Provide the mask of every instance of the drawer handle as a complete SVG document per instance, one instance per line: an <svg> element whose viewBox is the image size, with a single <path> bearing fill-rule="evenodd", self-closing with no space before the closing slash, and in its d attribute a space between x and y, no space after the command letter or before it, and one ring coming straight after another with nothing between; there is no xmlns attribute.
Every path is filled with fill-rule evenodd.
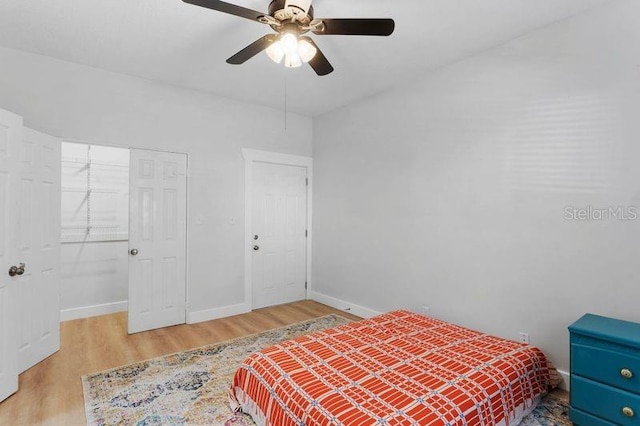
<svg viewBox="0 0 640 426"><path fill-rule="evenodd" d="M635 414L633 409L629 407L625 407L622 409L622 413L627 417L634 417Z"/></svg>
<svg viewBox="0 0 640 426"><path fill-rule="evenodd" d="M620 371L621 376L627 379L629 379L633 378L633 374L631 370L625 368Z"/></svg>

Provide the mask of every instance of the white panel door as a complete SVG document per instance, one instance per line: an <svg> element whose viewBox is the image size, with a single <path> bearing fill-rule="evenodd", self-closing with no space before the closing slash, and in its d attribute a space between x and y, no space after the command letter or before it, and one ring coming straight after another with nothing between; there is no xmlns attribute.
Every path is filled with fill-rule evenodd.
<svg viewBox="0 0 640 426"><path fill-rule="evenodd" d="M19 196L15 205L18 215L16 226L18 261L25 264L25 272L18 280L18 306L20 306L19 323L20 333L18 345L19 372L25 371L60 349L60 306L59 302L60 282L60 204L61 200L60 183L60 140L24 127L20 150Z"/></svg>
<svg viewBox="0 0 640 426"><path fill-rule="evenodd" d="M303 167L255 162L253 166L252 207L253 258L252 269L252 297L254 309L306 299L306 246L307 224L307 169Z"/></svg>
<svg viewBox="0 0 640 426"><path fill-rule="evenodd" d="M186 323L186 179L187 157L183 154L167 153L132 149L130 160L130 197L129 270L129 334L178 324Z"/></svg>
<svg viewBox="0 0 640 426"><path fill-rule="evenodd" d="M15 247L16 241L15 222L17 218L17 212L15 207L18 197L18 190L20 159L19 153L22 136L22 119L18 116L0 109L0 402L18 390L18 369L17 352L19 327L17 327L18 321L17 289L19 276L10 277L8 273L11 266L17 266L18 261Z"/></svg>

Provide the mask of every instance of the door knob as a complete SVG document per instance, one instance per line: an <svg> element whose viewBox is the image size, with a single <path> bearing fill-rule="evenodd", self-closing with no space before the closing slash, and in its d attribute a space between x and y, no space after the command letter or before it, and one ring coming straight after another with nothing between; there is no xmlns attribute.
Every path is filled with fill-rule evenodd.
<svg viewBox="0 0 640 426"><path fill-rule="evenodd" d="M254 251L258 251L260 249L258 245L254 245L253 248Z"/></svg>
<svg viewBox="0 0 640 426"><path fill-rule="evenodd" d="M131 249L130 252L131 255L134 256L138 255L139 252L138 249Z"/></svg>
<svg viewBox="0 0 640 426"><path fill-rule="evenodd" d="M258 235L254 235L253 239L257 241L258 239L259 241L259 236Z"/></svg>
<svg viewBox="0 0 640 426"><path fill-rule="evenodd" d="M24 274L26 265L23 263L19 263L19 265L17 266L11 266L8 273L10 277L15 277L16 275L20 276Z"/></svg>

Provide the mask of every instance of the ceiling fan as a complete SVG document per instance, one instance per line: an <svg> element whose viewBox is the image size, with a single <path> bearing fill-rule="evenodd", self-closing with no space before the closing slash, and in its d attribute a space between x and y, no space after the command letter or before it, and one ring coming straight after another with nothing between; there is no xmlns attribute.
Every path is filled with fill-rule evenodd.
<svg viewBox="0 0 640 426"><path fill-rule="evenodd" d="M281 63L284 59L284 65L289 68L296 68L307 62L320 77L335 71L333 67L312 39L304 34L311 32L316 35L347 35L388 36L392 34L396 23L391 19L314 19L314 11L311 0L274 0L270 3L267 14L226 2L214 0L183 0L184 2L241 17L264 24L270 25L277 34L269 34L259 39L234 55L227 60L228 64L240 65L264 50L275 63Z"/></svg>

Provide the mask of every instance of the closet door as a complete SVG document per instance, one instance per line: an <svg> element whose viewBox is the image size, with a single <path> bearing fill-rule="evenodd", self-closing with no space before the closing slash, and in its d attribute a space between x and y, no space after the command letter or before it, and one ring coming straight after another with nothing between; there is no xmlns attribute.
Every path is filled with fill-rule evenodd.
<svg viewBox="0 0 640 426"><path fill-rule="evenodd" d="M19 116L0 109L0 402L18 390L18 369L17 352L19 324L17 317L18 309L16 298L19 283L17 250L15 250L16 241L15 222L17 218L17 212L14 207L18 199L19 163L19 151L22 138L22 120Z"/></svg>
<svg viewBox="0 0 640 426"><path fill-rule="evenodd" d="M187 155L181 154L131 149L130 154L129 289L128 320L129 334L184 323L186 319L186 177Z"/></svg>
<svg viewBox="0 0 640 426"><path fill-rule="evenodd" d="M20 309L19 325L21 330L19 337L18 348L19 372L24 371L56 352L60 346L60 306L59 302L60 280L59 268L60 260L60 169L61 165L60 140L24 127L20 150L19 196L15 207L19 215L16 223L18 260L25 265L25 272L18 280L18 305Z"/></svg>

